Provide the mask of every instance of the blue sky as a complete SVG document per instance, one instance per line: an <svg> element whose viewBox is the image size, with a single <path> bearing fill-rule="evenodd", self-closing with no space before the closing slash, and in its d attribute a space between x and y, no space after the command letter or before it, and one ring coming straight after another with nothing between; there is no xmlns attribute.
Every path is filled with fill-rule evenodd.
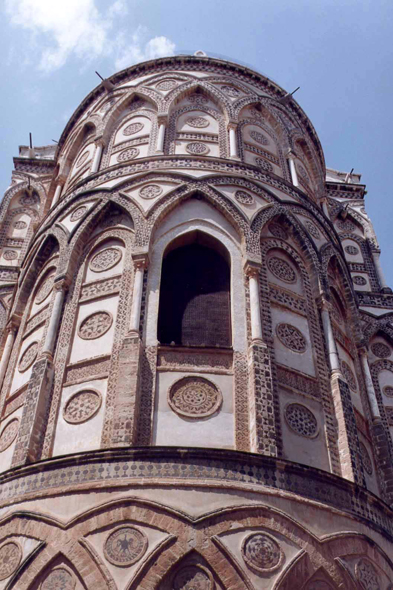
<svg viewBox="0 0 393 590"><path fill-rule="evenodd" d="M208 54L243 63L263 73L290 92L300 85L296 99L309 116L319 134L328 166L341 170L360 172L368 190L366 208L374 223L382 250L382 262L389 284L393 287L392 225L393 205L390 174L393 167L391 104L393 100L393 2L388 0L261 0L131 0L2 0L1 5L0 38L2 91L0 96L1 108L0 193L9 185L12 157L17 154L19 144L26 144L31 130L35 145L44 145L59 137L68 119L78 104L99 82L94 69L107 76L138 61L175 53L193 53L200 48Z"/></svg>

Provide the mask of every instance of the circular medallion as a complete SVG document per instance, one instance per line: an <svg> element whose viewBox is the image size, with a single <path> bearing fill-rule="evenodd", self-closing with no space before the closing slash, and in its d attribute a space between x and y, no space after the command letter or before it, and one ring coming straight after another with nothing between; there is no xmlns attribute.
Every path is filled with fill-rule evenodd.
<svg viewBox="0 0 393 590"><path fill-rule="evenodd" d="M0 547L0 580L3 580L9 577L15 572L19 565L22 558L22 550L18 543L12 541L8 541Z"/></svg>
<svg viewBox="0 0 393 590"><path fill-rule="evenodd" d="M193 128L204 128L209 126L209 121L203 117L201 116L193 116L195 117L190 117L186 120L186 124L189 126Z"/></svg>
<svg viewBox="0 0 393 590"><path fill-rule="evenodd" d="M39 590L74 590L76 584L76 580L69 571L64 568L60 567L51 571L46 578L42 584Z"/></svg>
<svg viewBox="0 0 393 590"><path fill-rule="evenodd" d="M254 204L255 200L254 199L250 194L246 192L241 190L237 190L235 193L235 199L240 203L243 205L250 205Z"/></svg>
<svg viewBox="0 0 393 590"><path fill-rule="evenodd" d="M123 135L128 136L134 135L135 134L139 132L144 128L144 124L140 122L134 122L125 127L123 131Z"/></svg>
<svg viewBox="0 0 393 590"><path fill-rule="evenodd" d="M286 261L280 258L276 257L271 257L268 261L268 267L272 274L277 278L285 282L290 283L294 283L297 279L295 271L292 268Z"/></svg>
<svg viewBox="0 0 393 590"><path fill-rule="evenodd" d="M365 278L361 276L353 276L352 279L354 284L359 286L363 286L367 284L367 282Z"/></svg>
<svg viewBox="0 0 393 590"><path fill-rule="evenodd" d="M154 184L150 184L145 186L140 189L139 194L142 198L148 199L152 199L157 197L161 195L163 191L163 189L158 185Z"/></svg>
<svg viewBox="0 0 393 590"><path fill-rule="evenodd" d="M315 238L316 239L320 239L321 237L319 230L316 227L312 222L308 221L306 221L305 224L306 229L307 229L311 236Z"/></svg>
<svg viewBox="0 0 393 590"><path fill-rule="evenodd" d="M78 159L76 163L76 168L79 168L85 163L89 156L89 151L85 151Z"/></svg>
<svg viewBox="0 0 393 590"><path fill-rule="evenodd" d="M74 209L75 210L71 213L70 220L71 222L75 222L82 218L83 216L86 212L88 208L85 206L81 206Z"/></svg>
<svg viewBox="0 0 393 590"><path fill-rule="evenodd" d="M19 418L14 418L4 427L0 435L0 452L2 452L8 448L12 444L16 437L18 432L19 426Z"/></svg>
<svg viewBox="0 0 393 590"><path fill-rule="evenodd" d="M143 556L147 549L148 544L147 537L139 530L131 526L123 526L110 533L104 545L104 553L107 560L114 565L122 567L130 566L139 560Z"/></svg>
<svg viewBox="0 0 393 590"><path fill-rule="evenodd" d="M190 154L197 155L204 155L208 154L210 150L209 150L208 146L200 142L194 142L186 145L186 149Z"/></svg>
<svg viewBox="0 0 393 590"><path fill-rule="evenodd" d="M355 231L356 228L352 222L348 220L342 221L344 220L341 220L337 221L337 226L340 231L343 231L351 233Z"/></svg>
<svg viewBox="0 0 393 590"><path fill-rule="evenodd" d="M272 537L264 533L253 533L244 539L242 546L242 554L245 561L250 568L264 573L273 571L281 566L284 558L284 555L277 541Z"/></svg>
<svg viewBox="0 0 393 590"><path fill-rule="evenodd" d="M122 162L130 160L136 158L139 154L140 153L139 149L135 148L129 148L119 153L118 157L117 155L117 162Z"/></svg>
<svg viewBox="0 0 393 590"><path fill-rule="evenodd" d="M36 358L38 353L39 343L36 341L30 344L25 350L21 356L18 366L18 369L21 373L27 370L34 362Z"/></svg>
<svg viewBox="0 0 393 590"><path fill-rule="evenodd" d="M8 261L14 260L18 258L18 252L14 250L5 250L3 254L3 258Z"/></svg>
<svg viewBox="0 0 393 590"><path fill-rule="evenodd" d="M255 160L256 165L268 172L273 172L273 167L271 163L266 160L262 158L257 157Z"/></svg>
<svg viewBox="0 0 393 590"><path fill-rule="evenodd" d="M104 311L100 311L92 314L87 317L81 322L79 326L78 333L79 337L85 340L90 340L98 338L104 335L111 328L113 321L112 315L108 312Z"/></svg>
<svg viewBox="0 0 393 590"><path fill-rule="evenodd" d="M276 333L278 338L283 345L293 351L299 353L305 353L307 346L307 342L305 338L299 329L294 326L287 323L279 323L276 327Z"/></svg>
<svg viewBox="0 0 393 590"><path fill-rule="evenodd" d="M79 424L85 422L95 416L99 410L101 405L101 396L99 392L92 389L80 391L71 396L71 397L66 404L63 411L63 417L68 423L75 424Z"/></svg>
<svg viewBox="0 0 393 590"><path fill-rule="evenodd" d="M349 245L345 247L345 252L349 254L350 255L356 255L359 253L359 249L357 247L350 245Z"/></svg>
<svg viewBox="0 0 393 590"><path fill-rule="evenodd" d="M175 88L178 84L176 80L172 79L161 80L158 84L155 85L156 89L164 91L169 91Z"/></svg>
<svg viewBox="0 0 393 590"><path fill-rule="evenodd" d="M36 304L41 304L49 295L52 291L53 288L53 284L54 274L51 274L51 275L44 279L36 293L35 300Z"/></svg>
<svg viewBox="0 0 393 590"><path fill-rule="evenodd" d="M352 370L348 363L342 360L340 362L341 366L341 370L345 379L346 380L349 387L352 391L357 392L357 384L356 379Z"/></svg>
<svg viewBox="0 0 393 590"><path fill-rule="evenodd" d="M168 402L172 410L178 414L185 417L198 419L208 417L214 414L220 407L222 403L222 395L218 388L211 382L201 377L185 377L173 384L170 388L168 394Z"/></svg>
<svg viewBox="0 0 393 590"><path fill-rule="evenodd" d="M393 387L388 385L388 386L383 387L383 390L382 390L385 396L393 398Z"/></svg>
<svg viewBox="0 0 393 590"><path fill-rule="evenodd" d="M360 453L362 460L363 466L366 472L370 475L372 475L373 471L372 462L368 451L366 447L363 442L359 441L360 449Z"/></svg>
<svg viewBox="0 0 393 590"><path fill-rule="evenodd" d="M16 221L13 226L16 229L21 230L26 228L27 227L27 223L25 221L21 220L17 221Z"/></svg>
<svg viewBox="0 0 393 590"><path fill-rule="evenodd" d="M268 225L268 229L271 234L275 237L283 240L287 240L288 239L288 235L284 228L276 222L273 222Z"/></svg>
<svg viewBox="0 0 393 590"><path fill-rule="evenodd" d="M192 94L194 95L190 95L187 100L192 103L202 105L200 104L204 105L208 103L208 101L207 97L201 94Z"/></svg>
<svg viewBox="0 0 393 590"><path fill-rule="evenodd" d="M213 582L205 571L199 567L192 564L181 569L175 575L172 586L173 590L213 590Z"/></svg>
<svg viewBox="0 0 393 590"><path fill-rule="evenodd" d="M388 358L391 354L391 349L385 344L381 342L378 342L371 345L371 350L373 354L377 357L382 358Z"/></svg>
<svg viewBox="0 0 393 590"><path fill-rule="evenodd" d="M250 133L250 137L257 143L265 146L269 145L269 140L261 133L255 130L252 130Z"/></svg>
<svg viewBox="0 0 393 590"><path fill-rule="evenodd" d="M25 206L31 206L35 205L40 202L39 201L39 196L34 193L31 194L25 193L19 200L20 205Z"/></svg>
<svg viewBox="0 0 393 590"><path fill-rule="evenodd" d="M297 403L289 403L285 410L285 418L288 425L296 434L308 438L314 438L318 433L318 423L313 413L305 406Z"/></svg>
<svg viewBox="0 0 393 590"><path fill-rule="evenodd" d="M112 268L118 264L122 258L122 252L119 248L115 247L110 247L100 251L91 258L89 265L89 267L92 272L98 273L106 271Z"/></svg>
<svg viewBox="0 0 393 590"><path fill-rule="evenodd" d="M226 85L221 87L221 90L230 97L233 98L237 98L242 94L240 90L235 87Z"/></svg>
<svg viewBox="0 0 393 590"><path fill-rule="evenodd" d="M361 585L364 590L381 590L379 582L379 578L375 569L371 562L365 559L360 559L355 568L355 573L357 578Z"/></svg>

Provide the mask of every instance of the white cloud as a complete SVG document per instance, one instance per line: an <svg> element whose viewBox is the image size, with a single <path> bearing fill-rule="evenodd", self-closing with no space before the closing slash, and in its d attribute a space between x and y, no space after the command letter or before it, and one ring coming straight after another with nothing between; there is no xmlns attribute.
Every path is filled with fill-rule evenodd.
<svg viewBox="0 0 393 590"><path fill-rule="evenodd" d="M100 12L94 0L5 0L5 7L11 23L32 33L30 44L31 49L39 52L39 69L47 73L55 70L65 65L68 59L73 56L87 63L102 57L114 56L116 68L123 68L136 62L174 53L175 44L165 37L156 37L147 41L147 29L139 26L131 36L123 27L124 17L128 11L127 0L113 0L104 12ZM116 41L112 41L110 33L116 24Z"/></svg>

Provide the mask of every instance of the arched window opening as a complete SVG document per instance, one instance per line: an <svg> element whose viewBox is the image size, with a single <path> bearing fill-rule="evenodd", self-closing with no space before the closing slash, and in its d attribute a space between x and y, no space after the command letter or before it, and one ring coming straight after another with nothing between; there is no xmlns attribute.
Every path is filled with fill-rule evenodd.
<svg viewBox="0 0 393 590"><path fill-rule="evenodd" d="M158 339L161 344L173 344L181 346L229 347L231 343L230 294L230 269L227 252L218 241L200 232L193 232L172 243L166 251L162 267L158 327Z"/></svg>

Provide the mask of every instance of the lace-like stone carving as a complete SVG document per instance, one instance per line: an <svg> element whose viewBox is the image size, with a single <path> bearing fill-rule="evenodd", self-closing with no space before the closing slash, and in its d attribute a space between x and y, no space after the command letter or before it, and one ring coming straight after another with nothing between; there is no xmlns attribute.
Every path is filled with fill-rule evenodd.
<svg viewBox="0 0 393 590"><path fill-rule="evenodd" d="M288 283L295 283L297 279L295 271L292 268L286 261L280 258L276 257L271 257L268 261L268 268L276 278Z"/></svg>
<svg viewBox="0 0 393 590"><path fill-rule="evenodd" d="M145 186L140 189L139 194L142 198L148 199L152 199L157 197L161 195L163 191L163 189L158 185L154 184L150 184L150 185Z"/></svg>
<svg viewBox="0 0 393 590"><path fill-rule="evenodd" d="M206 572L199 567L191 565L181 569L175 576L173 582L173 590L213 590L212 582Z"/></svg>
<svg viewBox="0 0 393 590"><path fill-rule="evenodd" d="M320 239L321 237L319 230L316 227L312 222L308 221L306 221L305 224L306 229L307 229L311 236L315 238L316 239Z"/></svg>
<svg viewBox="0 0 393 590"><path fill-rule="evenodd" d="M207 97L201 94L193 94L188 97L188 101L194 104L202 105L206 105L208 102L208 101Z"/></svg>
<svg viewBox="0 0 393 590"><path fill-rule="evenodd" d="M305 406L297 403L290 403L285 410L285 418L288 425L296 434L308 438L314 438L318 432L318 425L317 420L313 413Z"/></svg>
<svg viewBox="0 0 393 590"><path fill-rule="evenodd" d="M361 585L364 590L381 590L379 582L379 578L375 569L373 565L369 561L365 559L361 559L355 566L355 570L356 576Z"/></svg>
<svg viewBox="0 0 393 590"><path fill-rule="evenodd" d="M122 162L130 160L135 158L139 155L140 151L139 149L135 148L129 148L119 153L121 154L117 155L117 162Z"/></svg>
<svg viewBox="0 0 393 590"><path fill-rule="evenodd" d="M64 408L63 415L64 419L69 423L74 424L79 424L85 422L95 416L99 410L101 405L101 396L99 392L90 389L77 392L69 399Z"/></svg>
<svg viewBox="0 0 393 590"><path fill-rule="evenodd" d="M287 240L288 239L288 235L284 228L280 225L277 223L273 222L268 225L268 229L271 234L275 237L283 240Z"/></svg>
<svg viewBox="0 0 393 590"><path fill-rule="evenodd" d="M21 357L18 365L18 369L21 373L27 370L34 362L37 356L38 352L39 345L37 341L30 344L23 353Z"/></svg>
<svg viewBox="0 0 393 590"><path fill-rule="evenodd" d="M117 566L124 567L129 566L137 562L143 556L147 549L148 543L147 538L143 532L131 526L123 526L110 533L106 540L104 547L104 554L106 559L111 563Z"/></svg>
<svg viewBox="0 0 393 590"><path fill-rule="evenodd" d="M76 163L76 168L79 168L85 163L89 156L89 151L85 151L79 158Z"/></svg>
<svg viewBox="0 0 393 590"><path fill-rule="evenodd" d="M194 117L190 117L186 120L186 124L189 126L193 128L204 128L209 126L209 121L205 118L201 116L196 116Z"/></svg>
<svg viewBox="0 0 393 590"><path fill-rule="evenodd" d="M359 249L357 247L350 245L349 245L345 247L345 252L349 254L350 255L356 255L359 253Z"/></svg>
<svg viewBox="0 0 393 590"><path fill-rule="evenodd" d="M36 294L35 300L37 304L41 304L49 295L52 292L53 286L54 273L48 277L44 279L44 280L41 284Z"/></svg>
<svg viewBox="0 0 393 590"><path fill-rule="evenodd" d="M256 165L260 167L262 169L268 172L273 172L273 167L271 163L266 160L262 158L257 157L255 160Z"/></svg>
<svg viewBox="0 0 393 590"><path fill-rule="evenodd" d="M14 250L7 250L3 253L3 257L4 259L9 261L14 260L18 258L18 252Z"/></svg>
<svg viewBox="0 0 393 590"><path fill-rule="evenodd" d="M307 343L305 338L299 329L294 326L287 323L281 323L276 326L276 333L278 338L282 344L294 352L301 353L305 352L307 347Z"/></svg>
<svg viewBox="0 0 393 590"><path fill-rule="evenodd" d="M76 580L69 571L64 568L59 567L51 571L42 584L40 590L74 590L76 584Z"/></svg>
<svg viewBox="0 0 393 590"><path fill-rule="evenodd" d="M253 197L248 193L244 191L240 190L239 190L235 192L235 199L240 203L244 205L250 205L254 204L255 201Z"/></svg>
<svg viewBox="0 0 393 590"><path fill-rule="evenodd" d="M265 146L269 145L269 140L261 133L255 130L252 130L250 133L250 137L256 142L261 145L265 145Z"/></svg>
<svg viewBox="0 0 393 590"><path fill-rule="evenodd" d="M383 387L383 390L382 390L385 396L393 398L393 387L388 385L388 386Z"/></svg>
<svg viewBox="0 0 393 590"><path fill-rule="evenodd" d="M371 345L371 350L374 355L380 358L388 358L391 354L391 349L385 344L381 342L378 342Z"/></svg>
<svg viewBox="0 0 393 590"><path fill-rule="evenodd" d="M357 383L353 372L350 366L345 361L341 360L340 362L343 375L346 380L348 385L352 391L357 392Z"/></svg>
<svg viewBox="0 0 393 590"><path fill-rule="evenodd" d="M340 231L350 232L350 233L354 232L356 228L352 222L348 220L342 221L344 220L340 220L337 222L337 226Z"/></svg>
<svg viewBox="0 0 393 590"><path fill-rule="evenodd" d="M250 568L264 573L273 571L279 567L282 563L284 555L277 541L269 535L262 533L255 533L250 535L243 541L242 548L242 554L245 561Z"/></svg>
<svg viewBox="0 0 393 590"><path fill-rule="evenodd" d="M14 418L5 426L1 433L0 438L0 452L2 452L8 448L12 444L15 439L18 432L19 426L19 418Z"/></svg>
<svg viewBox="0 0 393 590"><path fill-rule="evenodd" d="M87 209L87 207L85 206L80 206L73 211L70 217L70 221L73 222L75 222L82 218L85 213L86 213Z"/></svg>
<svg viewBox="0 0 393 590"><path fill-rule="evenodd" d="M21 220L15 222L13 227L16 229L21 230L26 228L27 227L27 223L25 221Z"/></svg>
<svg viewBox="0 0 393 590"><path fill-rule="evenodd" d="M98 273L106 271L112 268L117 265L120 261L122 257L122 251L118 248L114 247L110 247L102 250L93 256L89 264L89 267L92 272Z"/></svg>
<svg viewBox="0 0 393 590"><path fill-rule="evenodd" d="M365 278L361 276L353 276L352 279L354 284L358 285L359 286L363 286L367 284L367 282Z"/></svg>
<svg viewBox="0 0 393 590"><path fill-rule="evenodd" d="M208 154L210 150L209 150L208 146L200 142L194 142L186 145L186 149L190 154L199 155L204 155Z"/></svg>
<svg viewBox="0 0 393 590"><path fill-rule="evenodd" d="M140 122L134 122L125 127L123 131L123 135L128 136L134 135L135 134L139 132L144 128L144 124Z"/></svg>
<svg viewBox="0 0 393 590"><path fill-rule="evenodd" d="M360 453L365 471L370 475L372 475L373 471L372 462L370 456L366 447L363 442L360 441L359 446L360 444Z"/></svg>
<svg viewBox="0 0 393 590"><path fill-rule="evenodd" d="M85 340L89 340L98 338L104 335L110 328L113 322L112 315L108 312L104 311L100 311L92 314L83 320L80 325L78 331L79 337Z"/></svg>
<svg viewBox="0 0 393 590"><path fill-rule="evenodd" d="M230 97L233 98L237 98L242 94L240 90L235 87L226 85L221 87L221 90Z"/></svg>
<svg viewBox="0 0 393 590"><path fill-rule="evenodd" d="M168 91L174 89L178 84L176 80L170 79L160 81L156 86L156 89L164 91Z"/></svg>
<svg viewBox="0 0 393 590"><path fill-rule="evenodd" d="M11 576L19 566L22 556L22 550L18 543L14 541L10 541L3 544L0 548L0 580L3 580Z"/></svg>
<svg viewBox="0 0 393 590"><path fill-rule="evenodd" d="M222 403L222 395L218 388L211 382L206 379L199 377L186 377L181 379L171 386L168 393L168 402L173 411L182 416L199 419L213 415L220 407Z"/></svg>
<svg viewBox="0 0 393 590"><path fill-rule="evenodd" d="M25 206L31 206L35 205L40 202L39 201L39 197L35 194L34 193L30 195L26 193L19 200L20 205Z"/></svg>

